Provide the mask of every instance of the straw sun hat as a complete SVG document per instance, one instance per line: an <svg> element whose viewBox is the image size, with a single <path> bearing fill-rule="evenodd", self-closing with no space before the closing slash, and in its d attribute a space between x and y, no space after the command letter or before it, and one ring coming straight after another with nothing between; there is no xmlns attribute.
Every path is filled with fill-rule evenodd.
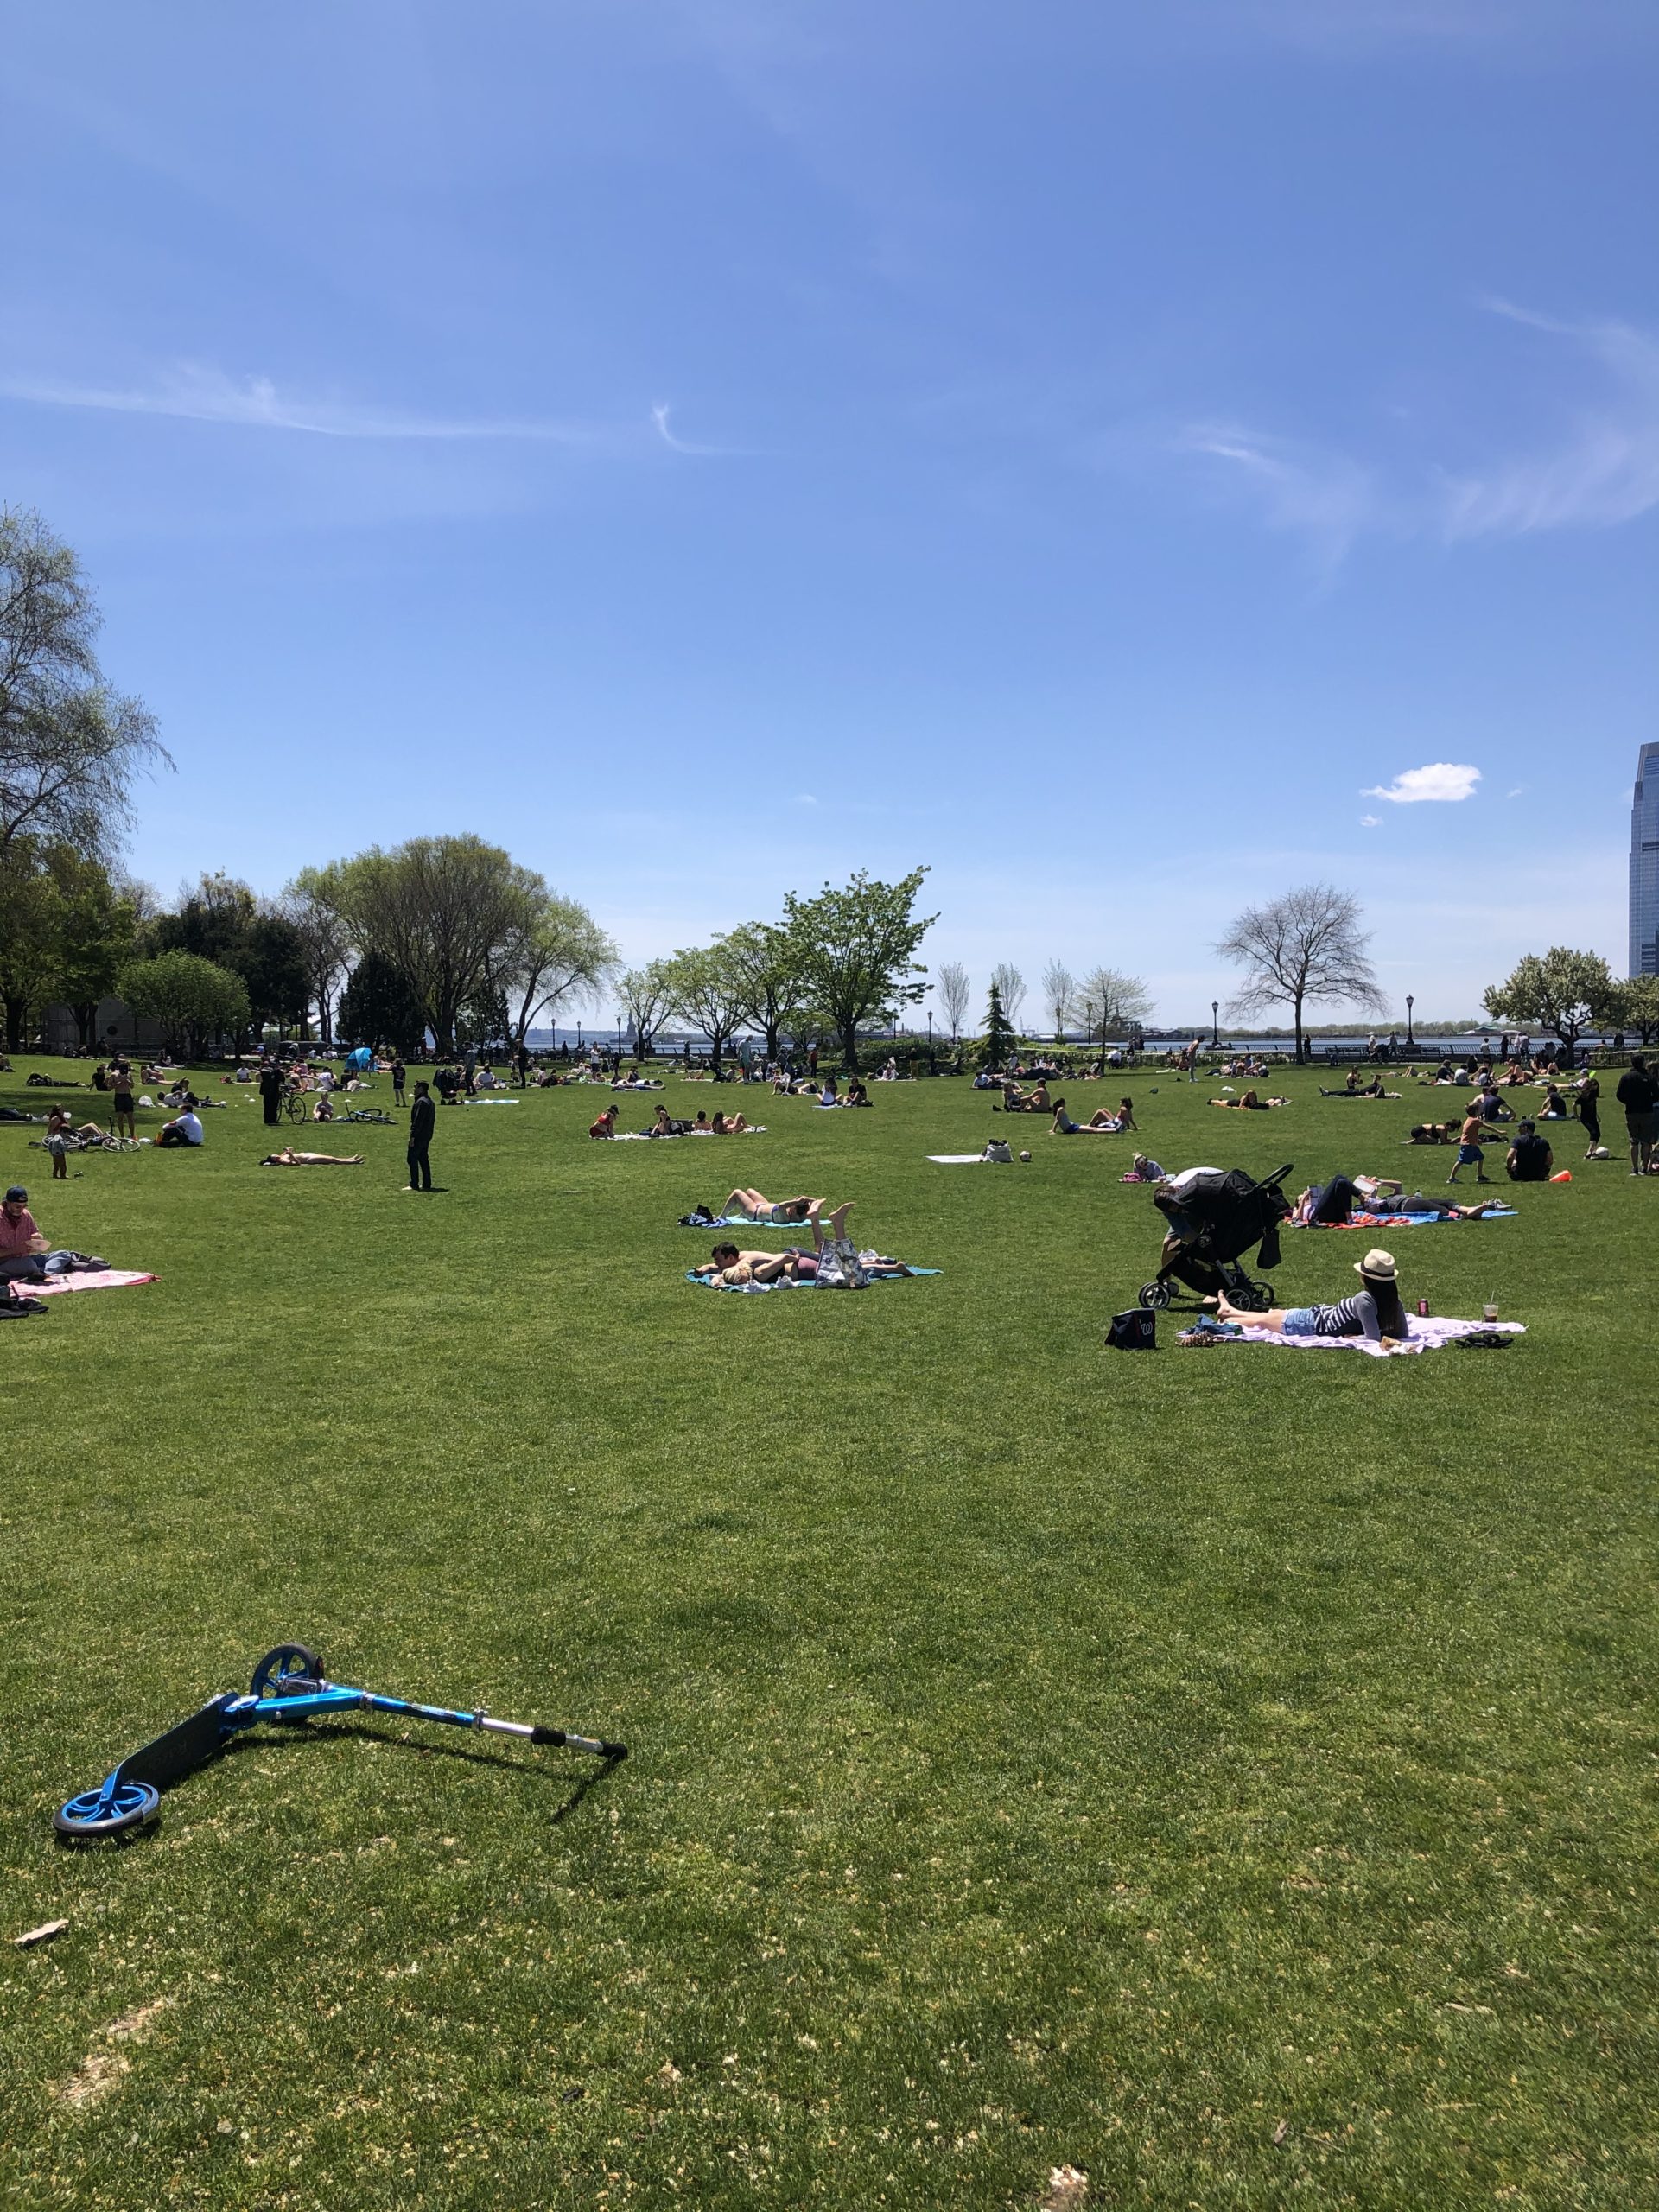
<svg viewBox="0 0 1659 2212"><path fill-rule="evenodd" d="M1354 1271L1366 1276L1393 1281L1398 1274L1394 1255L1380 1248L1372 1248L1360 1262L1354 1263Z"/></svg>

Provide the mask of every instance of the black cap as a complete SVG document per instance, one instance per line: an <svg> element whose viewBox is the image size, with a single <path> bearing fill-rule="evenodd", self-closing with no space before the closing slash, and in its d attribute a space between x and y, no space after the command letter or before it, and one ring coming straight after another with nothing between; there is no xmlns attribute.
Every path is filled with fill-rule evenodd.
<svg viewBox="0 0 1659 2212"><path fill-rule="evenodd" d="M29 1195L27 1190L20 1185L15 1185L6 1189L5 1202L18 1201L27 1203Z"/></svg>

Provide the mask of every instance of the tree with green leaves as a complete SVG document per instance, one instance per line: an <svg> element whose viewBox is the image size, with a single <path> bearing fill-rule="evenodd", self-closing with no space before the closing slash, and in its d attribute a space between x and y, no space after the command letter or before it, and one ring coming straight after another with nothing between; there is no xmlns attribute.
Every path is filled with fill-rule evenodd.
<svg viewBox="0 0 1659 2212"><path fill-rule="evenodd" d="M175 948L128 964L117 978L117 995L134 1014L158 1022L169 1050L200 1059L211 1042L240 1035L249 1025L250 1009L246 986L238 974L197 955Z"/></svg>
<svg viewBox="0 0 1659 2212"><path fill-rule="evenodd" d="M48 857L60 897L58 957L53 986L73 1012L82 1049L94 1050L98 1003L113 990L118 970L133 955L138 920L138 902L130 887L114 880L103 862L60 845Z"/></svg>
<svg viewBox="0 0 1659 2212"><path fill-rule="evenodd" d="M747 1008L747 1016L763 1033L765 1054L770 1062L780 1058L784 1033L797 1030L802 1019L802 984L794 943L787 931L771 924L753 923L738 928L717 940L736 979Z"/></svg>
<svg viewBox="0 0 1659 2212"><path fill-rule="evenodd" d="M7 1049L20 1050L29 1039L31 1010L37 1017L57 979L60 954L64 901L57 881L37 839L18 838L0 853L0 1004L3 1005Z"/></svg>
<svg viewBox="0 0 1659 2212"><path fill-rule="evenodd" d="M63 842L82 855L107 856L130 821L130 786L141 768L170 762L157 739L154 720L138 700L114 693L104 677L93 647L102 620L77 556L34 512L0 507L0 852L23 836L41 846Z"/></svg>
<svg viewBox="0 0 1659 2212"><path fill-rule="evenodd" d="M658 959L624 970L615 982L616 999L625 1015L636 1056L644 1057L650 1052L656 1033L671 1008L673 999L668 962Z"/></svg>
<svg viewBox="0 0 1659 2212"><path fill-rule="evenodd" d="M1344 1003L1380 1014L1388 1006L1365 950L1370 939L1362 927L1358 901L1329 885L1313 884L1296 888L1262 906L1244 909L1216 949L1220 957L1243 968L1246 976L1229 1010L1231 1015L1249 1015L1285 1006L1293 1013L1298 1063L1306 1058L1303 1010L1309 1002Z"/></svg>
<svg viewBox="0 0 1659 2212"><path fill-rule="evenodd" d="M677 951L664 963L670 1008L688 1020L708 1039L711 1060L717 1071L734 1034L752 1016L746 975L741 963L731 955L723 941L718 939L710 946Z"/></svg>
<svg viewBox="0 0 1659 2212"><path fill-rule="evenodd" d="M1543 955L1525 955L1504 981L1486 991L1483 1003L1491 1019L1557 1037L1571 1052L1584 1029L1618 1021L1625 988L1600 955L1554 946Z"/></svg>
<svg viewBox="0 0 1659 2212"><path fill-rule="evenodd" d="M406 1058L419 1056L424 1048L426 1020L422 996L385 955L372 951L365 954L353 970L339 1001L335 1025L340 1039L348 1046L388 1046Z"/></svg>
<svg viewBox="0 0 1659 2212"><path fill-rule="evenodd" d="M1017 1056L1019 1038L1003 1007L999 982L994 976L989 987L985 1029L976 1046L976 1056L983 1070L995 1071L1007 1068Z"/></svg>
<svg viewBox="0 0 1659 2212"><path fill-rule="evenodd" d="M1645 1046L1659 1039L1659 975L1644 975L1619 984L1616 1001L1603 1018L1605 1022L1627 1032L1634 1032L1639 1042Z"/></svg>
<svg viewBox="0 0 1659 2212"><path fill-rule="evenodd" d="M825 885L819 895L806 900L791 893L785 899L784 921L807 1001L821 1007L839 1042L847 1070L858 1070L857 1028L874 1015L918 1002L925 989L925 969L912 956L937 915L918 917L915 906L927 869L920 866L893 884L883 883L860 869L844 887Z"/></svg>
<svg viewBox="0 0 1659 2212"><path fill-rule="evenodd" d="M473 835L414 838L387 852L376 846L330 870L343 919L354 942L388 958L418 992L440 1055L454 1051L460 1009L483 987L499 988L492 976L515 931L523 925L532 887L505 851Z"/></svg>

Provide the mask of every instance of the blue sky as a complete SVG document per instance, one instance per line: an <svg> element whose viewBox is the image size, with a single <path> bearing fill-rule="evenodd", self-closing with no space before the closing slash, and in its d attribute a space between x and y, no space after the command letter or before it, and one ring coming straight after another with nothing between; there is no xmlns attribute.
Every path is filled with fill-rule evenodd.
<svg viewBox="0 0 1659 2212"><path fill-rule="evenodd" d="M1160 7L739 0L590 4L83 5L10 12L4 105L11 213L0 359L0 496L37 507L81 550L102 594L106 666L156 710L178 771L145 789L131 864L164 891L207 866L276 890L298 866L424 830L477 830L591 905L634 958L696 941L849 870L931 863L931 962L1092 964L1140 971L1172 1020L1227 992L1211 947L1239 904L1318 875L1359 893L1395 1005L1465 1012L1521 952L1559 940L1623 955L1629 788L1638 742L1656 735L1653 600L1659 486L1659 269L1652 242L1659 16L1632 0L1160 0Z"/></svg>

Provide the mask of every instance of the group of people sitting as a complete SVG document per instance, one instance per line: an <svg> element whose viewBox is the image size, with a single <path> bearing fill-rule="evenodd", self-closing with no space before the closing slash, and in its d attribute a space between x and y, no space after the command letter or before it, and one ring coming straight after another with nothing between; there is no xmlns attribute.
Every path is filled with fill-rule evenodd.
<svg viewBox="0 0 1659 2212"><path fill-rule="evenodd" d="M665 1105L658 1103L652 1122L643 1134L659 1138L701 1135L733 1135L744 1134L754 1127L741 1111L727 1114L717 1111L711 1115L701 1108L691 1120L671 1117ZM615 1137L620 1109L613 1103L601 1112L588 1129L589 1139L608 1139Z"/></svg>
<svg viewBox="0 0 1659 2212"><path fill-rule="evenodd" d="M1344 1098L1399 1099L1403 1094L1387 1090L1380 1076L1376 1074L1369 1084L1361 1085L1357 1069L1351 1069L1343 1086L1332 1090L1321 1085L1320 1095L1327 1098Z"/></svg>
<svg viewBox="0 0 1659 2212"><path fill-rule="evenodd" d="M913 1271L903 1263L870 1250L861 1252L849 1236L848 1224L854 1202L845 1202L825 1217L823 1198L805 1197L775 1203L754 1190L736 1190L729 1197L724 1211L776 1225L798 1220L810 1229L811 1249L794 1245L781 1251L746 1250L728 1239L714 1245L709 1260L690 1272L702 1279L729 1288L783 1281L812 1282L821 1288L862 1289L878 1277L911 1274Z"/></svg>
<svg viewBox="0 0 1659 2212"><path fill-rule="evenodd" d="M1051 1134L1065 1136L1075 1134L1116 1134L1137 1131L1131 1098L1123 1096L1116 1110L1107 1108L1098 1109L1086 1123L1078 1123L1069 1116L1064 1097L1054 1100Z"/></svg>
<svg viewBox="0 0 1659 2212"><path fill-rule="evenodd" d="M868 1108L871 1104L867 1087L861 1077L849 1077L844 1094L832 1072L820 1077L815 1074L794 1075L779 1066L772 1079L772 1089L780 1095L810 1098L817 1106L829 1108Z"/></svg>

